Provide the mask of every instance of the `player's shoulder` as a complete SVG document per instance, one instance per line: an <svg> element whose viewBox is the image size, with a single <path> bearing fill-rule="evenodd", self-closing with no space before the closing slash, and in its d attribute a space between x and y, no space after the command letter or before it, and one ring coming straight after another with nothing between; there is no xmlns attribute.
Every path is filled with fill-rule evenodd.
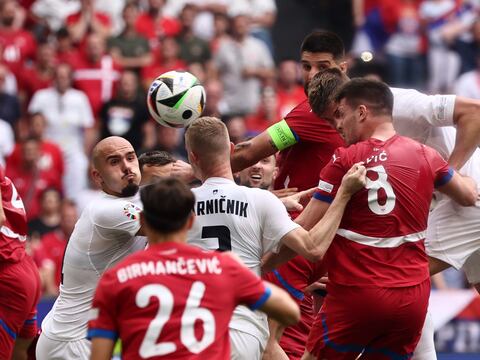
<svg viewBox="0 0 480 360"><path fill-rule="evenodd" d="M94 222L104 223L108 223L111 219L120 217L122 216L131 220L136 220L141 212L141 203L138 194L131 197L116 197L101 192L88 206L86 209Z"/></svg>
<svg viewBox="0 0 480 360"><path fill-rule="evenodd" d="M285 117L285 119L287 119L292 117L303 116L301 117L307 116L311 116L316 117L315 113L313 113L313 112L310 105L308 101L308 99L306 99L302 101L291 110L290 111Z"/></svg>

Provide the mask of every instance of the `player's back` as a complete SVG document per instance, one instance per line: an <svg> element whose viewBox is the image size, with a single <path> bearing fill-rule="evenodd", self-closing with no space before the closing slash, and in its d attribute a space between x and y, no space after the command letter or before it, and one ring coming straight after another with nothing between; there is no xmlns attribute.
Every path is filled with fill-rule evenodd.
<svg viewBox="0 0 480 360"><path fill-rule="evenodd" d="M408 138L396 135L385 141L371 139L337 150L331 164L321 173L320 193L327 196L331 187L329 178L339 178L331 175L341 167L344 172L356 162L363 161L367 169L367 186L353 195L347 207L336 237L327 253L328 270L331 281L342 285L398 287L416 285L428 278L428 263L424 248L424 241L429 207L435 182L449 181L451 174L445 161L434 150Z"/></svg>
<svg viewBox="0 0 480 360"><path fill-rule="evenodd" d="M42 324L42 331L51 339L61 341L77 340L85 338L88 318L88 313L99 278L104 272L126 256L145 247L146 241L144 237L134 236L140 227L138 219L141 203L138 195L126 198L119 198L101 192L98 197L89 204L82 213L67 244L64 256L59 296L54 305Z"/></svg>
<svg viewBox="0 0 480 360"><path fill-rule="evenodd" d="M147 250L136 253L105 274L100 283L95 298L93 310L97 316L90 324L89 336L95 337L98 331L122 339L122 358L127 359L147 358L152 359L230 359L230 348L228 326L233 309L240 303L256 304L268 292L257 277L252 274L229 255L206 251L181 243L168 242L151 245Z"/></svg>
<svg viewBox="0 0 480 360"><path fill-rule="evenodd" d="M307 99L293 109L284 119L297 139L295 144L281 151L278 156L278 161L277 165L279 170L274 182L274 189L279 189L287 187L297 187L300 191L315 187L318 181L318 175L323 167L327 164L335 149L341 146L344 146L344 142L336 130L327 122L313 113Z"/></svg>
<svg viewBox="0 0 480 360"><path fill-rule="evenodd" d="M204 249L225 251L230 250L238 256L246 266L259 276L261 268L261 259L264 254L277 248L281 239L284 235L298 226L290 220L285 208L278 198L268 191L256 188L249 188L235 184L231 179L213 177L206 180L202 186L192 189L197 199L194 208L196 217L193 227L189 232L187 242ZM265 314L258 312L253 312L244 306L239 306L235 311L231 323L231 327L241 331L256 334L262 339L268 338L268 327Z"/></svg>
<svg viewBox="0 0 480 360"><path fill-rule="evenodd" d="M27 220L24 206L22 201L18 195L16 188L10 179L4 175L3 170L0 165L0 182L1 198L3 209L5 216L5 220L3 224L0 228L0 263L9 262L17 262L23 259L25 255L25 244L27 232Z"/></svg>

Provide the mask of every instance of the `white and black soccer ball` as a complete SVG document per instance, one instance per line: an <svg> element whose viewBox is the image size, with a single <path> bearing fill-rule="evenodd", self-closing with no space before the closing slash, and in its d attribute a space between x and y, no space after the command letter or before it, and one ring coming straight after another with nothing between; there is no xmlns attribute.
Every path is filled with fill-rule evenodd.
<svg viewBox="0 0 480 360"><path fill-rule="evenodd" d="M157 77L150 86L147 97L147 103L149 111L152 117L160 124L167 127L181 128L186 126L201 115L205 105L206 97L204 88L195 76L188 72L180 71L169 71Z"/></svg>

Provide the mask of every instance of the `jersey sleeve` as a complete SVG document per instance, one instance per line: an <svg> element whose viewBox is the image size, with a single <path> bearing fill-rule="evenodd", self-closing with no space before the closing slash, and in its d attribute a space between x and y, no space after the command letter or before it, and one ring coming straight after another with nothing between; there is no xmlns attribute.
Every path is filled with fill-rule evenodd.
<svg viewBox="0 0 480 360"><path fill-rule="evenodd" d="M243 304L249 307L253 311L258 309L267 301L271 294L271 290L263 282L258 276L240 262L227 253L222 254L224 266L228 269L230 277L230 284L236 296L237 304Z"/></svg>
<svg viewBox="0 0 480 360"><path fill-rule="evenodd" d="M439 187L444 185L448 183L451 179L453 177L454 171L448 164L441 156L437 151L425 145L422 145L424 149L425 155L429 164L430 164L431 169L435 187Z"/></svg>
<svg viewBox="0 0 480 360"><path fill-rule="evenodd" d="M90 339L97 337L110 339L114 341L118 338L118 326L116 321L117 317L116 311L117 307L118 299L116 299L116 293L115 289L118 289L118 285L115 277L113 271L107 271L100 280L98 284L89 314L87 338Z"/></svg>
<svg viewBox="0 0 480 360"><path fill-rule="evenodd" d="M132 202L124 201L112 201L108 207L99 209L96 209L93 220L100 234L104 233L105 234L114 232L127 233L131 236L133 236L139 231L140 227L139 215L142 210Z"/></svg>
<svg viewBox="0 0 480 360"><path fill-rule="evenodd" d="M437 127L454 125L453 117L456 97L455 95L427 95L412 89L405 89L391 88L394 98L393 118L399 117L415 119L417 121L425 121L432 125Z"/></svg>
<svg viewBox="0 0 480 360"><path fill-rule="evenodd" d="M332 202L340 186L343 177L347 171L343 163L344 159L340 149L337 149L334 153L330 162L321 170L319 182L316 190L313 196L314 199L325 202L330 203Z"/></svg>
<svg viewBox="0 0 480 360"><path fill-rule="evenodd" d="M284 205L275 195L268 191L264 190L259 190L259 203L261 207L261 217L263 233L263 240L262 238L264 252L274 251L274 252L278 251L278 247L282 238L291 231L299 227L299 225L292 221Z"/></svg>

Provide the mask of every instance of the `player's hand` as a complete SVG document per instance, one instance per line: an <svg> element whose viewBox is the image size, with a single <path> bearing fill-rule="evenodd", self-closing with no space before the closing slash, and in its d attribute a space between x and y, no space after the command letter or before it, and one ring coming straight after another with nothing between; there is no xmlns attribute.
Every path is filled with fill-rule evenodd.
<svg viewBox="0 0 480 360"><path fill-rule="evenodd" d="M355 193L366 185L366 169L363 165L363 162L360 162L353 165L344 176L342 180L342 186L345 192L349 194L353 194Z"/></svg>
<svg viewBox="0 0 480 360"><path fill-rule="evenodd" d="M173 163L173 166L171 172L171 176L176 177L183 181L187 183L189 183L194 180L195 180L193 169L190 164L187 163L181 160L178 160Z"/></svg>
<svg viewBox="0 0 480 360"><path fill-rule="evenodd" d="M326 292L327 285L329 281L329 280L328 276L323 276L317 281L311 284L304 289L304 293L305 292L312 294L316 292Z"/></svg>
<svg viewBox="0 0 480 360"><path fill-rule="evenodd" d="M281 198L297 194L298 190L299 189L295 187L293 188L288 188L273 190L271 190L272 193L279 198Z"/></svg>
<svg viewBox="0 0 480 360"><path fill-rule="evenodd" d="M281 198L280 199L288 211L302 211L304 207L302 204L308 203L308 202L316 189L317 188L310 188L312 189L305 190L289 196Z"/></svg>

